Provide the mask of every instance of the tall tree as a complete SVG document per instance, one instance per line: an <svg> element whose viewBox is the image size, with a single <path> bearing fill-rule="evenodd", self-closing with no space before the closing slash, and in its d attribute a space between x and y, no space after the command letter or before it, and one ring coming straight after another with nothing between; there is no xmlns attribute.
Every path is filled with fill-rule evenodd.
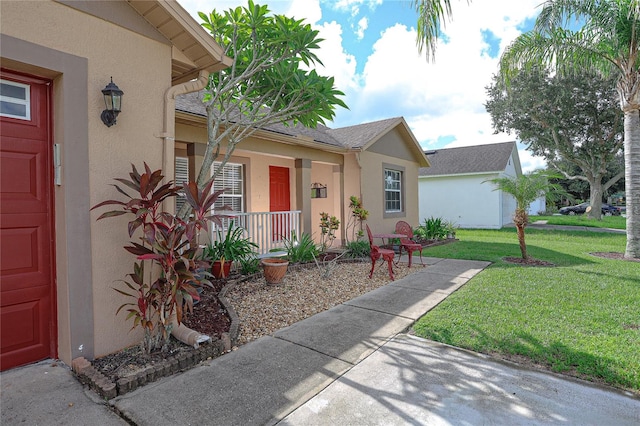
<svg viewBox="0 0 640 426"><path fill-rule="evenodd" d="M424 50L427 60L434 61L437 42L440 35L441 27L444 28L447 19L451 19L452 15L450 0L413 0L412 5L418 14L417 31L417 41L418 49L421 54Z"/></svg>
<svg viewBox="0 0 640 426"><path fill-rule="evenodd" d="M617 76L616 88L618 93L620 106L624 114L624 145L626 200L626 241L625 258L640 258L640 63L640 0L548 0L543 5L533 30L518 37L503 53L500 63L500 74L507 84L512 81L519 70L542 66L552 67L558 75L566 75L581 70L597 72L605 76Z"/></svg>
<svg viewBox="0 0 640 426"><path fill-rule="evenodd" d="M591 208L589 216L596 219L601 219L601 206L604 192L624 176L622 169L610 177L609 169L617 169L617 157L623 150L623 115L618 106L618 99L613 79L605 80L595 74L556 75L552 77L537 69L518 73L507 88L498 76L494 76L493 83L487 89L489 99L485 105L492 118L494 129L498 132L514 132L534 155L544 157L548 164L569 180L583 180L589 184ZM568 169L567 164L575 166Z"/></svg>
<svg viewBox="0 0 640 426"><path fill-rule="evenodd" d="M210 76L204 97L207 113L208 141L202 166L197 178L197 184L201 188L218 175L222 167L211 173L211 166L225 148L221 166L227 162L238 144L259 130L276 123L288 125L300 124L312 128L334 117L336 107L347 107L340 97L345 94L334 87L334 77L319 76L312 68L315 64L322 64L315 53L320 45L319 33L301 20L271 14L267 6L261 6L248 0L248 6L233 8L223 12L213 10L209 15L199 12L203 27L209 30L214 39L223 49L225 55L233 59L232 66ZM181 210L181 215L188 213Z"/></svg>
<svg viewBox="0 0 640 426"><path fill-rule="evenodd" d="M516 201L516 208L513 219L514 223L516 227L520 250L523 259L528 259L525 237L525 229L529 222L529 217L527 211L530 204L541 196L555 197L559 195L563 192L559 186L548 179L552 177L558 177L543 171L535 171L526 174L522 174L516 177L504 177L492 179L485 181L493 184L496 190L502 191L513 196Z"/></svg>

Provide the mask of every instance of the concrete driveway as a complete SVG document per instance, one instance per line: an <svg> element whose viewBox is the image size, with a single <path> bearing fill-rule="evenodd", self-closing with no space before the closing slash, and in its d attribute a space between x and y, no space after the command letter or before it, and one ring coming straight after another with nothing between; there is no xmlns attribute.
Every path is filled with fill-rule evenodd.
<svg viewBox="0 0 640 426"><path fill-rule="evenodd" d="M539 372L494 360L485 356L404 334L393 339L281 421L280 425L476 425L484 424L507 425L536 425L557 424L580 425L640 425L640 399L631 395L561 376Z"/></svg>

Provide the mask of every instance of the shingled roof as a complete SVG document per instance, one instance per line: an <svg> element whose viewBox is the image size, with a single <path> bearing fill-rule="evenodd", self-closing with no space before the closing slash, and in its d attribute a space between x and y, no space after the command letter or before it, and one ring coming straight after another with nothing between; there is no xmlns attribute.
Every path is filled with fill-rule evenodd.
<svg viewBox="0 0 640 426"><path fill-rule="evenodd" d="M267 126L263 129L277 133L292 136L304 136L312 138L314 142L348 149L358 149L362 148L373 140L383 135L394 126L402 122L402 118L398 117L378 121L335 129L331 129L321 124L314 129L305 127L299 124L294 126L285 126L281 124L276 124ZM176 110L204 117L206 117L206 110L202 100L203 91L176 96Z"/></svg>
<svg viewBox="0 0 640 426"><path fill-rule="evenodd" d="M363 124L334 129L328 129L328 133L341 142L345 147L352 148L361 148L376 138L379 137L391 128L401 122L401 118L397 117Z"/></svg>
<svg viewBox="0 0 640 426"><path fill-rule="evenodd" d="M515 142L502 143L433 150L425 153L432 167L420 168L419 172L419 176L435 176L465 174L483 173L500 172L504 171L515 147Z"/></svg>

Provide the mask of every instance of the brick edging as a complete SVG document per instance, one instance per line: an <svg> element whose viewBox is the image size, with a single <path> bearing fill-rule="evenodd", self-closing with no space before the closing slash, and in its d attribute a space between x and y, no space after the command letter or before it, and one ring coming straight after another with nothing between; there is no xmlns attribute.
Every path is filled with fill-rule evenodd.
<svg viewBox="0 0 640 426"><path fill-rule="evenodd" d="M218 357L228 352L236 345L240 330L240 320L228 299L224 295L239 282L244 281L252 277L248 277L238 280L234 280L227 283L218 295L220 302L226 309L231 322L229 332L225 333L219 338L213 338L209 341L202 344L191 352L184 352L170 356L155 364L147 366L133 375L114 382L95 368L86 358L82 357L77 358L72 361L72 370L79 381L94 391L101 397L108 400L135 390L147 384L180 372L186 371L196 366L203 361Z"/></svg>

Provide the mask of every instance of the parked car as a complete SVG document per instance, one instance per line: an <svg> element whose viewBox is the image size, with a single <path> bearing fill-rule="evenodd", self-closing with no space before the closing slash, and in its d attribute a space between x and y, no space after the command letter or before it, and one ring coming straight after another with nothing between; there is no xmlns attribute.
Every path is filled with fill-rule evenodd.
<svg viewBox="0 0 640 426"><path fill-rule="evenodd" d="M589 202L585 202L577 205L571 206L563 207L559 209L559 213L565 215L574 215L583 214L586 212L586 208L591 204Z"/></svg>
<svg viewBox="0 0 640 426"><path fill-rule="evenodd" d="M615 206L603 203L602 206L602 214L606 216L617 216L621 215L621 209Z"/></svg>
<svg viewBox="0 0 640 426"><path fill-rule="evenodd" d="M573 206L563 207L559 209L559 213L565 215L575 215L584 214L590 205L589 201L579 204ZM616 215L616 216L621 214L621 210L617 207L606 204L604 202L601 206L602 215L609 216Z"/></svg>

